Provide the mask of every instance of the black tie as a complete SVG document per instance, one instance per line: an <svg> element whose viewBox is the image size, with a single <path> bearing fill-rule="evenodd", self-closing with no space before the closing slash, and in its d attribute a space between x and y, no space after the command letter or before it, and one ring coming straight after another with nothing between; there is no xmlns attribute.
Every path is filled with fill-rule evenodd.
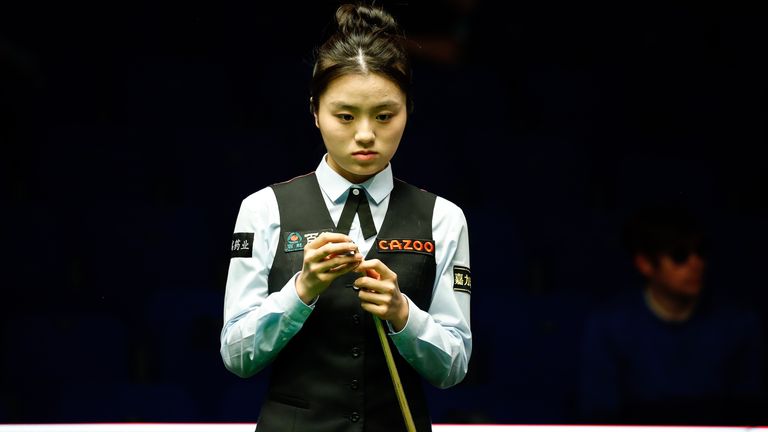
<svg viewBox="0 0 768 432"><path fill-rule="evenodd" d="M358 214L364 238L367 239L377 234L377 233L366 195L365 190L361 188L350 188L349 194L338 223L336 232L348 234L355 214Z"/></svg>

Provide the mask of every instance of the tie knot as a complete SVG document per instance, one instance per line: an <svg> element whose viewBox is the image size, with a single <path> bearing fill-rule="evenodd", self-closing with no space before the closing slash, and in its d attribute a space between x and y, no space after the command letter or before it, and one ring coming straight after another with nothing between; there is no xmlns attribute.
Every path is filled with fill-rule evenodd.
<svg viewBox="0 0 768 432"><path fill-rule="evenodd" d="M364 238L367 239L373 236L377 233L368 202L364 189L359 187L352 187L349 194L337 226L337 232L348 234L353 220L356 214L358 216Z"/></svg>

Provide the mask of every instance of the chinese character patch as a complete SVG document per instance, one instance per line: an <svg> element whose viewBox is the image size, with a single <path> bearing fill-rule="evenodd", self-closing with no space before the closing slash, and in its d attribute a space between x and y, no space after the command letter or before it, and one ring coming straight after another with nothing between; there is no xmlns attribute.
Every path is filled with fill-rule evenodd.
<svg viewBox="0 0 768 432"><path fill-rule="evenodd" d="M457 266L453 266L454 280L454 290L471 294L471 273L469 267Z"/></svg>
<svg viewBox="0 0 768 432"><path fill-rule="evenodd" d="M254 233L234 233L231 246L231 258L240 257L252 257L252 253Z"/></svg>

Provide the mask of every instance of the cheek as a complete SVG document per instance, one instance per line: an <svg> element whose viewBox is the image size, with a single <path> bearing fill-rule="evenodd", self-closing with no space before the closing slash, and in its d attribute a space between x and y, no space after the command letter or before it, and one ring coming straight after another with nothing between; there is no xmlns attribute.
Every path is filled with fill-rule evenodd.
<svg viewBox="0 0 768 432"><path fill-rule="evenodd" d="M321 117L318 120L318 127L324 140L325 141L330 144L343 138L343 129L339 128L336 124Z"/></svg>
<svg viewBox="0 0 768 432"><path fill-rule="evenodd" d="M315 120L317 125L319 129L323 132L329 129L331 125L329 116L321 112L321 113L315 115Z"/></svg>
<svg viewBox="0 0 768 432"><path fill-rule="evenodd" d="M380 138L386 140L388 144L393 145L398 145L403 135L404 131L405 122L402 122L402 124L395 127L390 128L380 135Z"/></svg>

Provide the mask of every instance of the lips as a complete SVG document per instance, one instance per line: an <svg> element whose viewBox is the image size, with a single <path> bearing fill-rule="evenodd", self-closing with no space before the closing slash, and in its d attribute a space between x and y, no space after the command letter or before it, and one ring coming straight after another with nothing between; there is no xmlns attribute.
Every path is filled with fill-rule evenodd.
<svg viewBox="0 0 768 432"><path fill-rule="evenodd" d="M374 151L359 151L351 153L354 159L364 161L373 159L377 157L378 153Z"/></svg>

